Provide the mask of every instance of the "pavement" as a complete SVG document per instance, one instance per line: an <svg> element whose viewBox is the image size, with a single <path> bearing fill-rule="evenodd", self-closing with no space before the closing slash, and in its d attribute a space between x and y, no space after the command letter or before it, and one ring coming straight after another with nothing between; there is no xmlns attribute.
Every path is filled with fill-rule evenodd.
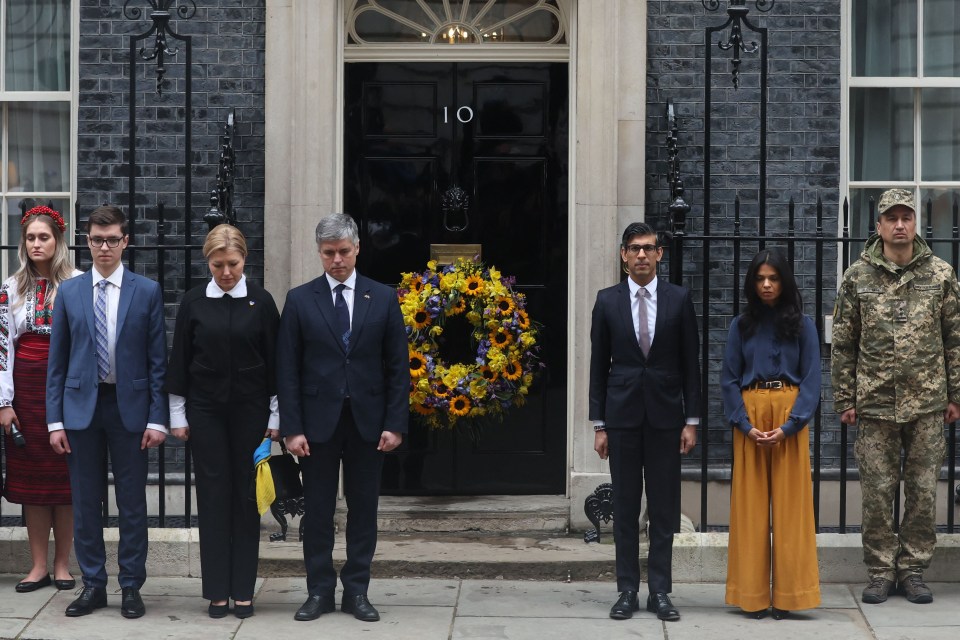
<svg viewBox="0 0 960 640"><path fill-rule="evenodd" d="M954 640L960 636L960 583L930 583L936 597L932 604L914 605L895 595L882 605L864 605L858 600L863 584L822 584L822 606L781 621L751 619L725 604L723 583L674 583L673 601L683 616L679 622L662 622L643 610L628 621L609 620L608 610L616 597L613 581L566 581L439 578L374 578L368 594L381 613L380 623L363 623L337 611L310 622L295 622L292 615L307 596L302 577L259 578L253 617L241 621L231 616L216 621L207 617L199 578L181 577L149 578L142 591L148 613L138 621L121 618L116 582L108 587L108 607L83 618L66 618L62 613L75 594L46 588L30 594L16 594L13 588L20 576L0 575L0 638L42 640L181 640L255 640L308 637L413 640L479 639L532 640L598 637L605 639L734 640L757 637L774 637L778 640L816 639L821 640Z"/></svg>

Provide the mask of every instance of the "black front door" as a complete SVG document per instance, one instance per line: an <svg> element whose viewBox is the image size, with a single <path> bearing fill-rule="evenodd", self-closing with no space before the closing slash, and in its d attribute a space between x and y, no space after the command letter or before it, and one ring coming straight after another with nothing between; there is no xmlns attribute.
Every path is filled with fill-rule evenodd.
<svg viewBox="0 0 960 640"><path fill-rule="evenodd" d="M511 409L502 423L492 423L473 435L459 423L454 431L426 429L411 418L411 432L397 453L388 457L384 470L383 493L397 495L438 494L539 494L564 492L566 460L566 335L568 70L566 63L400 63L350 63L346 65L345 110L345 211L356 217L362 234L357 270L382 282L396 284L402 272L424 271L433 243L480 243L483 261L516 278L516 289L527 295L529 316L545 326L541 335L543 370L524 407ZM441 200L445 192L457 185L470 197L467 215L445 220Z"/></svg>

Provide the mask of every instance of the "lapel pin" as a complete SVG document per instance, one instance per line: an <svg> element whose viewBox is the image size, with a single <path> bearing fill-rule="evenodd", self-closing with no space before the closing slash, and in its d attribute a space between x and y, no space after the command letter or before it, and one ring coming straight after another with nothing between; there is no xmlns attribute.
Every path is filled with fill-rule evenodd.
<svg viewBox="0 0 960 640"><path fill-rule="evenodd" d="M364 294L364 298L366 299L370 299L370 295L368 294Z"/></svg>
<svg viewBox="0 0 960 640"><path fill-rule="evenodd" d="M249 301L249 306L251 306L251 307L255 305L255 302L252 300Z"/></svg>

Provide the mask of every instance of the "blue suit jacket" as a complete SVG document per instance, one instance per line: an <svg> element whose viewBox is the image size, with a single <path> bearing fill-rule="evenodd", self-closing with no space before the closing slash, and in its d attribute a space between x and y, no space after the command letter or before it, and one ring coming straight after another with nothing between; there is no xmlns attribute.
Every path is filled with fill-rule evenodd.
<svg viewBox="0 0 960 640"><path fill-rule="evenodd" d="M335 432L345 396L349 393L354 420L365 441L376 442L383 430L405 434L408 428L410 375L407 340L396 290L357 273L349 350L345 348L338 333L332 295L327 278L323 276L289 291L281 317L277 356L277 376L281 435L286 436L304 434L310 442L327 442Z"/></svg>
<svg viewBox="0 0 960 640"><path fill-rule="evenodd" d="M700 413L699 335L696 317L689 290L658 277L657 308L654 337L647 358L642 354L634 328L629 286L625 280L616 285L599 291L592 314L589 408L589 419L604 420L608 428L639 428L646 417L654 428L681 429L687 417L698 417Z"/></svg>
<svg viewBox="0 0 960 640"><path fill-rule="evenodd" d="M163 389L167 358L162 293L158 283L125 269L120 294L116 327L116 365L117 399L123 425L129 432L142 432L148 423L167 425L169 421L168 399ZM55 303L47 373L46 418L48 423L62 422L67 430L86 429L91 423L98 398L98 380L93 295L92 273L88 272L60 284Z"/></svg>

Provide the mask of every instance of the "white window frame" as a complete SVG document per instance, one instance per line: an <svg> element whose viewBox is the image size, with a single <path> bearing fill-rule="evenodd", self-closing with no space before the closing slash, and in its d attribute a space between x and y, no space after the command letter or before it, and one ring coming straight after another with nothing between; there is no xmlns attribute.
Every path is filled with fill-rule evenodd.
<svg viewBox="0 0 960 640"><path fill-rule="evenodd" d="M960 179L953 181L922 181L922 114L920 100L921 90L929 88L960 89L960 77L924 77L924 54L923 37L924 29L923 0L916 0L917 18L917 75L909 77L853 77L852 0L843 0L841 7L841 82L840 172L840 206L853 190L870 189L904 188L913 192L918 204L918 224L927 225L925 204L919 200L922 191L926 189L948 189L960 192ZM914 123L913 181L853 181L850 175L850 103L851 91L858 88L914 88ZM838 236L843 230L842 207L838 216ZM851 210L851 226L854 221L854 212Z"/></svg>
<svg viewBox="0 0 960 640"><path fill-rule="evenodd" d="M70 147L69 162L70 166L69 191L16 192L17 198L33 198L43 201L50 199L68 200L69 210L60 212L67 224L65 236L69 244L73 241L76 222L74 212L77 187L77 159L79 72L80 0L70 0L71 21L70 46L71 63L70 68L70 89L66 91L7 91L0 85L0 106L17 102L46 102L69 103L70 125ZM10 213L8 206L8 155L9 139L6 109L0 109L0 123L2 139L0 146L0 219L0 245L6 246L9 235ZM6 0L0 0L0 74L5 72L5 48L2 38L6 31ZM8 266L11 251L15 257L17 249L3 249L0 258L0 278L5 279L11 275Z"/></svg>

